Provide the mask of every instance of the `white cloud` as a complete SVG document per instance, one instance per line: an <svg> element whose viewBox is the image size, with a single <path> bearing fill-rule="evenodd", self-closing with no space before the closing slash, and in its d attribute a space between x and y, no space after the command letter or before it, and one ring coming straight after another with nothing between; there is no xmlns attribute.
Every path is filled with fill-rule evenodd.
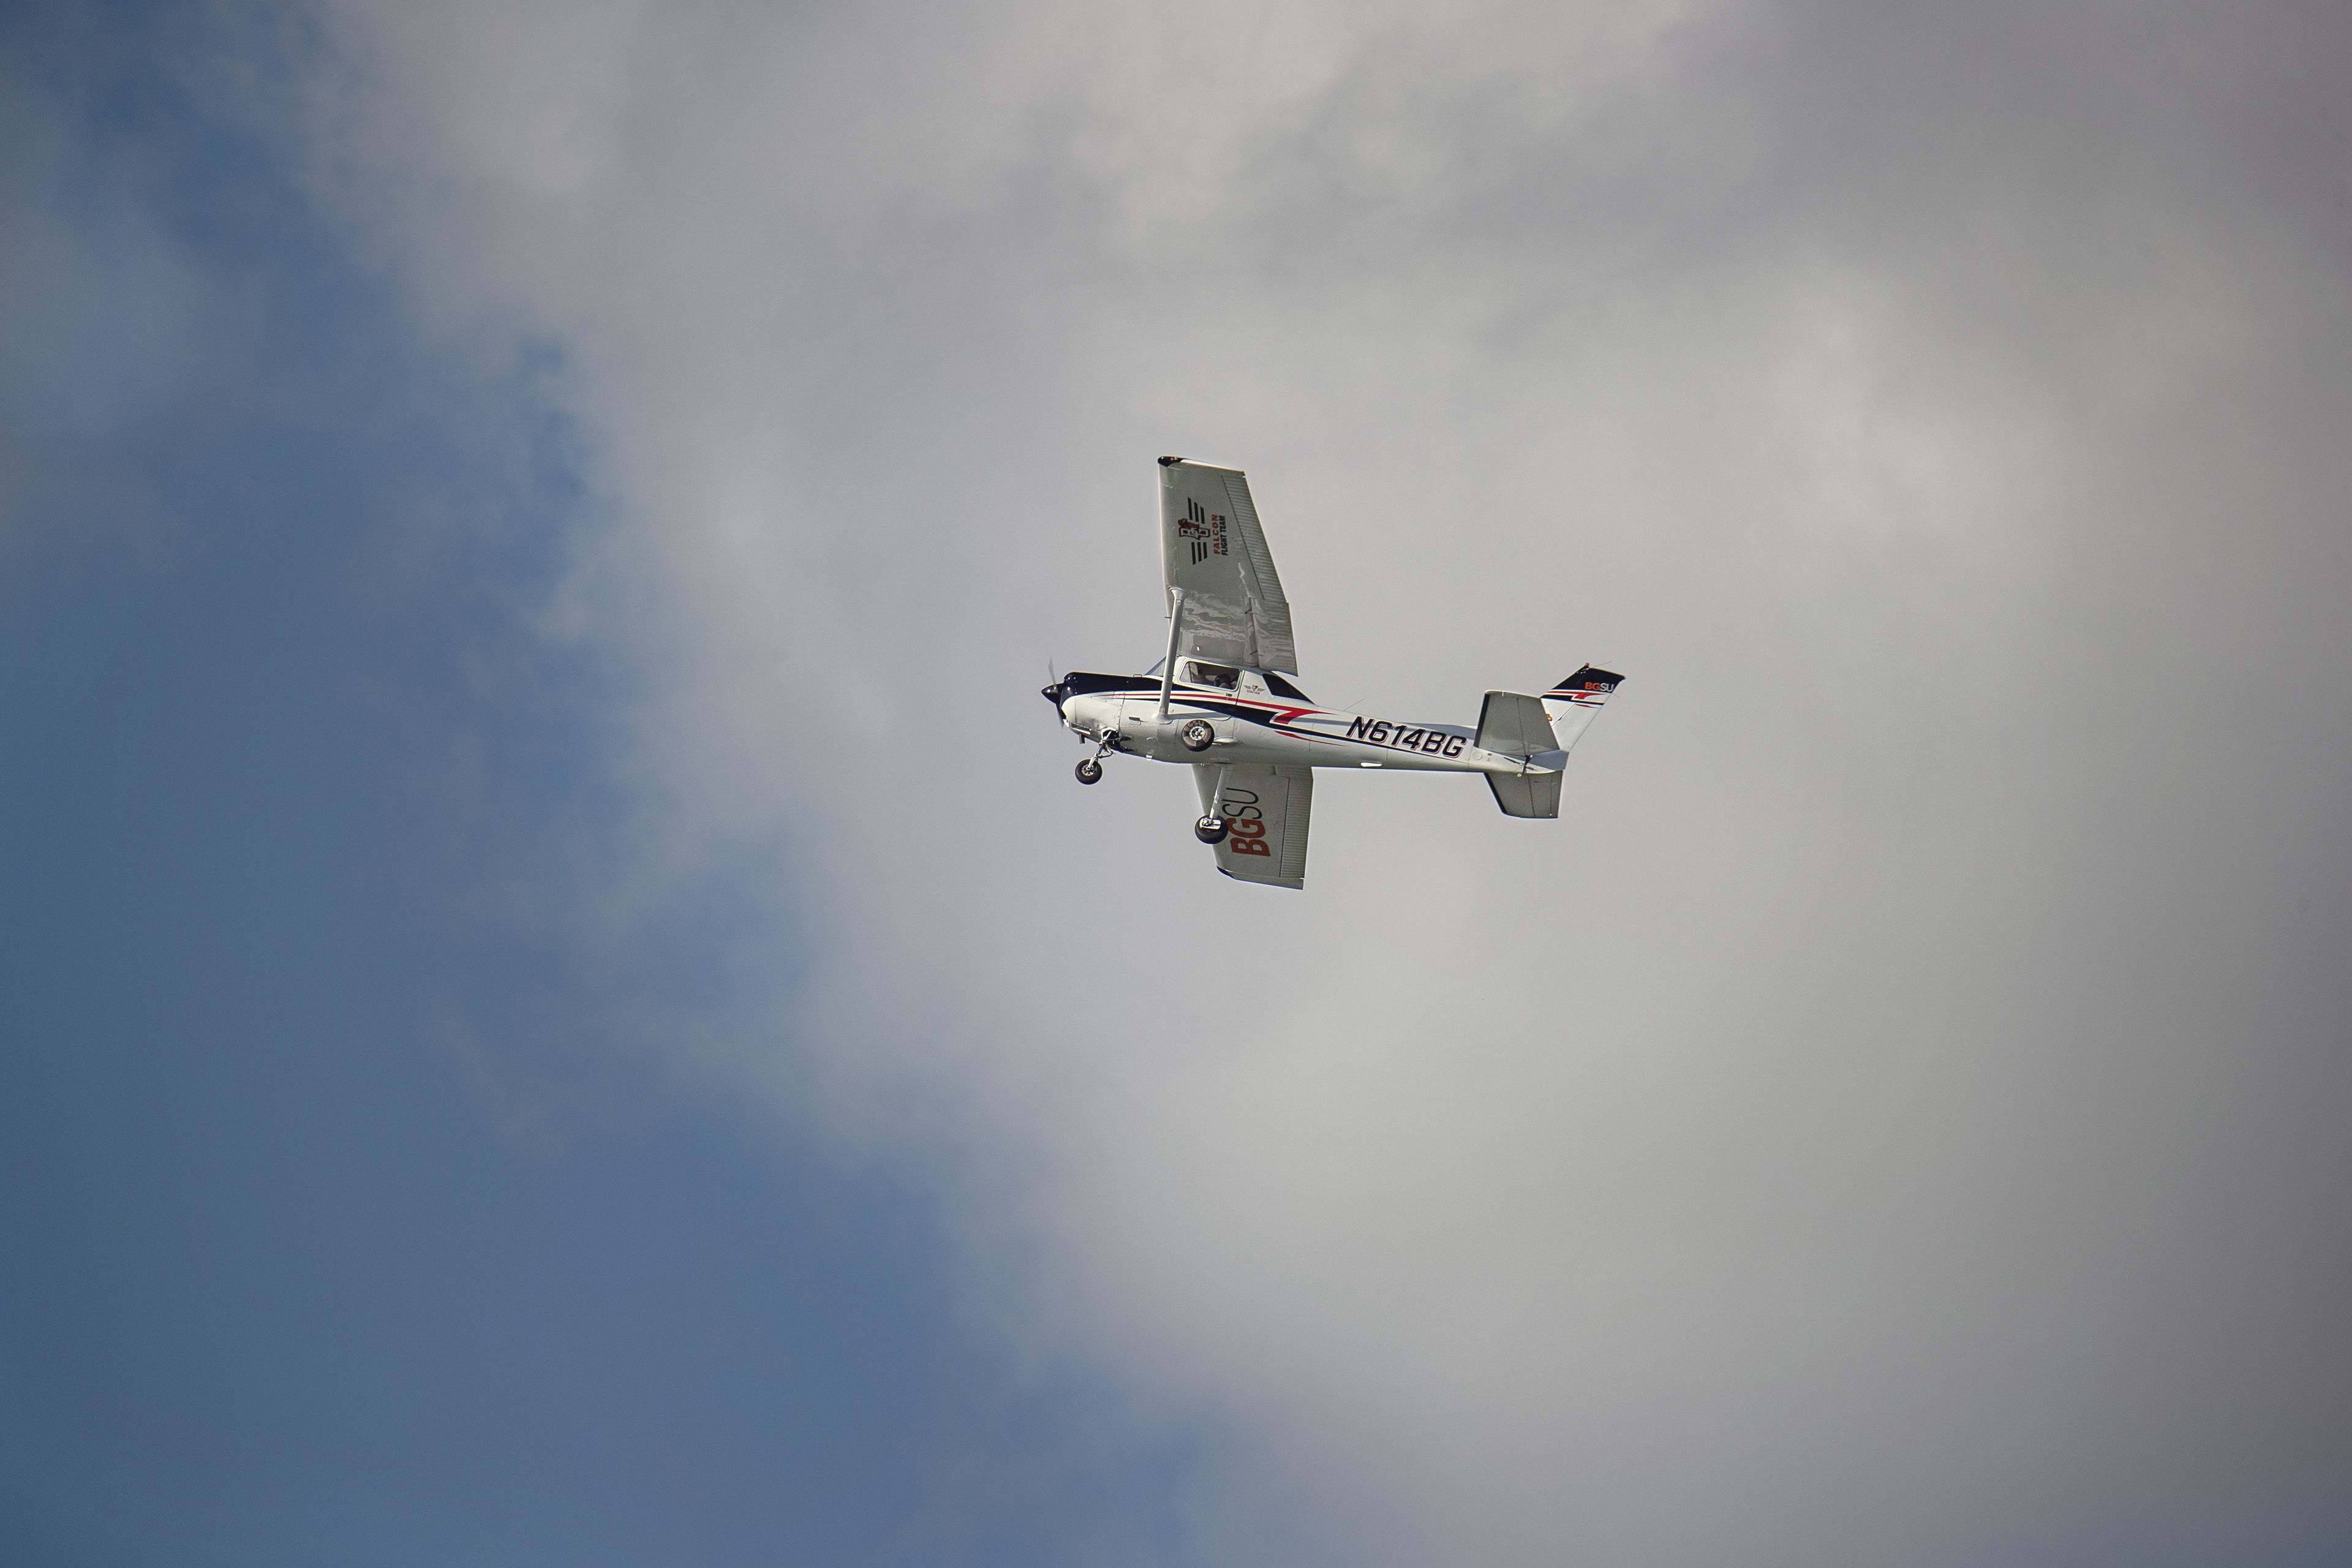
<svg viewBox="0 0 2352 1568"><path fill-rule="evenodd" d="M737 1053L748 1081L823 1082L829 1124L855 1147L933 1173L968 1231L974 1306L1036 1353L1082 1356L1234 1433L1232 1472L1200 1514L1212 1560L1294 1561L1293 1526L1361 1562L1727 1563L1940 1560L2146 1521L2232 1456L2342 1453L2345 1380L2305 1260L2342 1237L2327 1105L2343 1106L2342 994L2316 931L2344 934L2341 589L2343 255L2280 159L2257 100L2326 114L2284 16L2215 58L2194 10L1755 6L680 7L321 5L308 123L320 191L466 353L553 346L606 521L583 532L561 626L621 652L642 682L631 768L655 883L735 856L771 856L819 942L821 978ZM1223 885L1186 835L1190 780L1139 763L1081 793L1035 689L1045 667L1139 665L1156 647L1150 457L1165 450L1248 466L1299 616L1309 691L1459 719L1479 691L1605 660L1633 678L1578 754L1560 825L1507 822L1461 780L1335 778L1321 794L1306 896Z"/></svg>

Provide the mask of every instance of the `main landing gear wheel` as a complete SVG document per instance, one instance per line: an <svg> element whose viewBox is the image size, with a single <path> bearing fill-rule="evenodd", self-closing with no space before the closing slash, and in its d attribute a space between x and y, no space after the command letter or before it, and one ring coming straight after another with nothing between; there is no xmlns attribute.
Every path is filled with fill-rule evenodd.
<svg viewBox="0 0 2352 1568"><path fill-rule="evenodd" d="M1227 820L1213 816L1203 816L1196 821L1194 831L1196 836L1203 844L1215 845L1226 838L1229 829Z"/></svg>
<svg viewBox="0 0 2352 1568"><path fill-rule="evenodd" d="M1184 748L1197 752L1207 750L1214 742L1215 734L1213 727L1210 721L1201 719L1192 719L1184 723L1179 728L1178 736Z"/></svg>
<svg viewBox="0 0 2352 1568"><path fill-rule="evenodd" d="M1104 771L1100 762L1093 757L1080 760L1076 768L1076 778L1083 784L1094 784L1101 780Z"/></svg>

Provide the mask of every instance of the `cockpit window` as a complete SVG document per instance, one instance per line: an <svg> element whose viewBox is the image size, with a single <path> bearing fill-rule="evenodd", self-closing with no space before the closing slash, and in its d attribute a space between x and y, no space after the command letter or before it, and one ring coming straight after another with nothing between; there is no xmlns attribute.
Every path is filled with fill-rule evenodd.
<svg viewBox="0 0 2352 1568"><path fill-rule="evenodd" d="M1300 701L1312 701L1302 691L1278 675L1269 671L1263 674L1268 689L1274 695Z"/></svg>
<svg viewBox="0 0 2352 1568"><path fill-rule="evenodd" d="M1190 683L1217 687L1230 690L1236 686L1240 672L1234 668L1198 661L1188 661L1186 667L1186 679Z"/></svg>

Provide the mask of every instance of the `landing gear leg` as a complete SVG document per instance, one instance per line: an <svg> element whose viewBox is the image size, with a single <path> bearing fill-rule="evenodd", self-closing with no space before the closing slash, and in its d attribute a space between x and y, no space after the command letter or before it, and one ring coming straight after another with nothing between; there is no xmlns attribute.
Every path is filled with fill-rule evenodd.
<svg viewBox="0 0 2352 1568"><path fill-rule="evenodd" d="M1105 730L1097 737L1097 750L1092 757L1083 760L1076 765L1076 775L1080 784L1091 785L1103 778L1102 757L1117 747L1118 739L1117 731Z"/></svg>
<svg viewBox="0 0 2352 1568"><path fill-rule="evenodd" d="M1228 766L1220 766L1210 810L1196 821L1194 831L1197 838L1202 843L1213 846L1224 840L1229 833L1229 821L1215 814L1222 805Z"/></svg>

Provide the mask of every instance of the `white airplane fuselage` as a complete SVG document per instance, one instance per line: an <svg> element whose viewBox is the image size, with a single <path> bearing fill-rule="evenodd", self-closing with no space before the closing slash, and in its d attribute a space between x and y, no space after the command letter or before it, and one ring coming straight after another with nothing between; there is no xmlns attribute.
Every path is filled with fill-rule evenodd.
<svg viewBox="0 0 2352 1568"><path fill-rule="evenodd" d="M1565 751L1546 751L1524 757L1483 750L1475 743L1476 731L1466 726L1398 721L1320 708L1265 670L1239 669L1233 688L1178 680L1168 689L1164 718L1160 677L1072 673L1043 693L1056 705L1065 725L1083 739L1121 752L1171 763L1445 771L1524 776L1557 773L1567 760Z"/></svg>

